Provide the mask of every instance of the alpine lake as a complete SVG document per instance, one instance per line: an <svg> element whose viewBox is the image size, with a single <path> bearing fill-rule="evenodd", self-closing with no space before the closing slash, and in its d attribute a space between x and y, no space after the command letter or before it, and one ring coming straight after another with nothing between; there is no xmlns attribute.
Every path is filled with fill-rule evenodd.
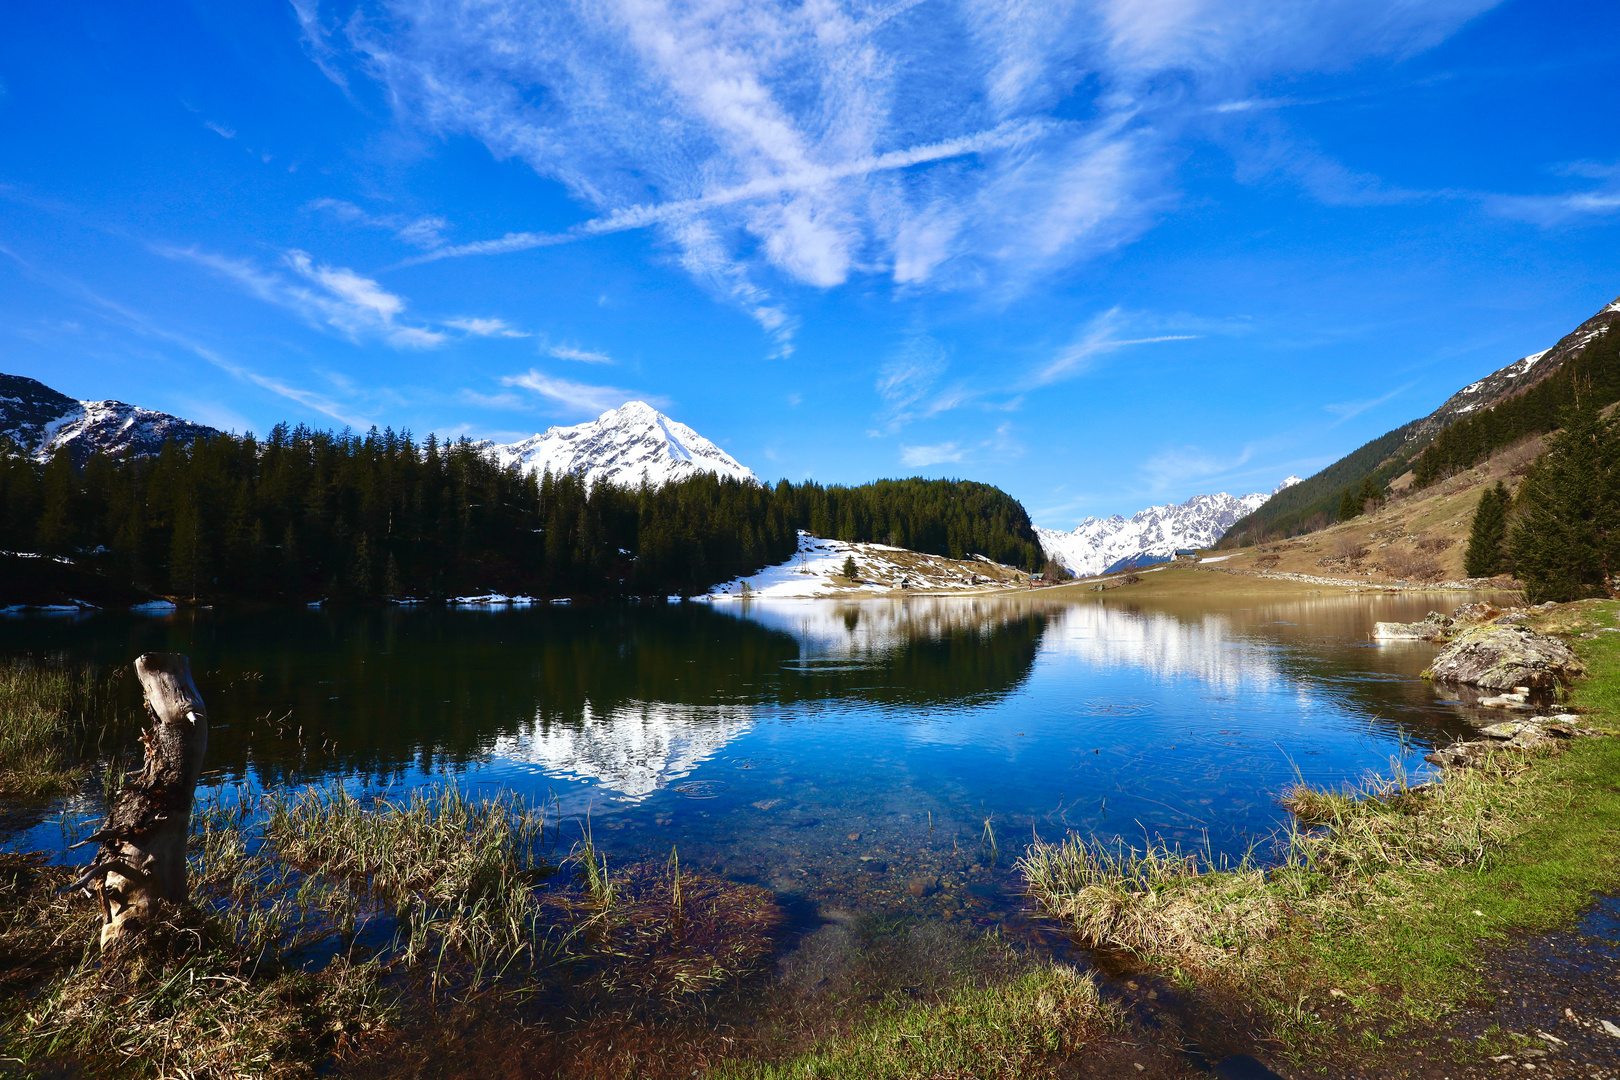
<svg viewBox="0 0 1620 1080"><path fill-rule="evenodd" d="M149 650L187 653L211 717L201 801L336 784L359 796L401 797L416 789L452 783L471 793L509 793L547 811L559 857L588 834L611 868L665 861L771 890L786 915L776 967L785 972L822 929L884 918L961 942L990 937L1026 954L1089 960L1031 908L1012 863L1032 838L1059 840L1071 832L1127 847L1162 841L1218 860L1265 856L1289 818L1277 799L1292 782L1353 783L1369 773L1427 775L1424 753L1470 732L1469 708L1419 677L1437 648L1424 642L1372 642L1375 620L1408 621L1479 598L1465 594L1326 593L1178 605L1048 590L1017 594L850 601L753 601L470 608L215 610L0 618L0 656L114 668ZM99 822L100 798L0 806L0 846L76 859L66 848Z"/></svg>

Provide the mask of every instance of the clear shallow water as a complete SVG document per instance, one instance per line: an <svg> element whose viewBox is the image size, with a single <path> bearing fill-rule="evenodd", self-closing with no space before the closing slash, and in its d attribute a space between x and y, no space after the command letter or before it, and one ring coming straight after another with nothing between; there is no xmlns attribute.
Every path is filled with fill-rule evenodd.
<svg viewBox="0 0 1620 1080"><path fill-rule="evenodd" d="M395 791L448 779L553 803L566 817L565 846L588 813L597 843L618 861L680 853L683 862L775 888L788 903L827 914L895 911L982 924L1018 922L1011 860L1033 836L1056 840L1070 830L1140 845L1145 835L1237 856L1284 822L1275 798L1296 777L1334 784L1398 764L1421 775L1423 753L1468 729L1461 710L1417 677L1435 650L1425 643L1370 644L1375 619L1413 620L1469 597L1309 597L1221 609L1131 607L1086 598L1062 603L1038 595L1022 597L462 610L212 612L0 620L0 653L119 665L150 649L188 652L212 717L206 784L224 790L340 781L356 789ZM0 844L37 849L65 847L61 806L11 809L0 827ZM92 808L70 800L65 817Z"/></svg>

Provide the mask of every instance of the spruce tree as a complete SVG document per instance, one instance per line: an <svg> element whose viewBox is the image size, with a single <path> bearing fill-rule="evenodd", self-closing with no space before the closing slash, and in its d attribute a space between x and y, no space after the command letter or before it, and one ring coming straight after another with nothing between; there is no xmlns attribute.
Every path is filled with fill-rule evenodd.
<svg viewBox="0 0 1620 1080"><path fill-rule="evenodd" d="M842 570L843 576L853 583L859 580L857 576L858 570L855 560L852 555L846 557Z"/></svg>
<svg viewBox="0 0 1620 1080"><path fill-rule="evenodd" d="M1357 516L1361 511L1361 505L1356 499L1351 489L1346 488L1340 501L1339 512L1339 521L1347 521Z"/></svg>
<svg viewBox="0 0 1620 1080"><path fill-rule="evenodd" d="M1577 407L1563 417L1563 430L1548 440L1548 451L1525 478L1518 495L1519 509L1507 544L1530 602L1563 601L1614 594L1612 578L1620 566L1620 437L1613 423L1603 419L1595 407Z"/></svg>
<svg viewBox="0 0 1620 1080"><path fill-rule="evenodd" d="M1383 502L1383 490L1370 475L1364 479L1356 496L1357 505L1359 510L1366 511Z"/></svg>
<svg viewBox="0 0 1620 1080"><path fill-rule="evenodd" d="M1501 572L1503 560L1503 547L1506 536L1506 513L1510 497L1503 483L1499 480L1495 487L1486 489L1482 494L1473 520L1465 561L1465 573L1471 577L1489 577Z"/></svg>

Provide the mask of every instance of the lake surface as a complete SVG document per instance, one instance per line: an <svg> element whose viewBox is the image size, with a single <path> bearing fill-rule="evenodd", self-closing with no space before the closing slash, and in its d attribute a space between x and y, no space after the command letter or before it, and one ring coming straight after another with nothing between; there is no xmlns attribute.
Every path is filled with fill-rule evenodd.
<svg viewBox="0 0 1620 1080"><path fill-rule="evenodd" d="M467 609L294 610L0 619L0 654L119 665L150 649L187 652L212 717L206 783L217 790L341 782L356 790L397 792L450 779L480 789L507 789L562 813L564 848L588 823L611 860L669 857L773 888L797 911L824 914L891 912L1015 929L1021 908L1009 864L1032 836L1056 840L1071 830L1140 846L1146 836L1233 857L1268 838L1287 818L1275 799L1296 778L1334 784L1397 765L1423 775L1422 753L1469 730L1462 708L1418 678L1435 646L1368 641L1374 620L1409 620L1474 599L1463 594L1312 596L1215 608L1141 607L1088 597L1067 602L1037 594L1016 597ZM63 818L94 811L90 799L8 814L0 840L8 848L62 849Z"/></svg>

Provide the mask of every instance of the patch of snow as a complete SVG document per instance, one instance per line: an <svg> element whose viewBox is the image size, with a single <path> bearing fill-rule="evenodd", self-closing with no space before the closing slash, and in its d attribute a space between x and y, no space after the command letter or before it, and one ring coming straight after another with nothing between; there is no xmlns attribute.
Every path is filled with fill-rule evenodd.
<svg viewBox="0 0 1620 1080"><path fill-rule="evenodd" d="M496 592L485 594L464 596L451 598L446 602L452 606L469 607L525 607L538 603L537 598L525 595L510 596Z"/></svg>
<svg viewBox="0 0 1620 1080"><path fill-rule="evenodd" d="M177 605L171 602L162 600L155 600L131 606L128 611L151 614L160 614L172 612L177 610Z"/></svg>
<svg viewBox="0 0 1620 1080"><path fill-rule="evenodd" d="M1534 365L1550 353L1551 348L1537 353L1526 356L1509 367L1504 373L1506 377L1515 378L1527 373Z"/></svg>
<svg viewBox="0 0 1620 1080"><path fill-rule="evenodd" d="M1273 489L1271 493L1273 496L1288 488L1303 482L1303 478L1290 474Z"/></svg>
<svg viewBox="0 0 1620 1080"><path fill-rule="evenodd" d="M500 462L538 475L548 470L555 475L580 474L587 484L605 483L632 488L644 483L655 486L705 473L758 483L758 476L693 429L662 414L643 402L633 401L606 412L593 421L569 427L555 426L526 440L510 444L486 444Z"/></svg>
<svg viewBox="0 0 1620 1080"><path fill-rule="evenodd" d="M887 595L900 588L969 590L996 587L1006 584L964 568L961 562L876 543L847 542L820 538L800 530L796 554L788 561L718 586L700 598L707 601L731 601L861 595ZM843 577L844 562L852 556L857 563L859 583L851 583ZM996 567L1005 575L1009 570L980 555L971 559Z"/></svg>

